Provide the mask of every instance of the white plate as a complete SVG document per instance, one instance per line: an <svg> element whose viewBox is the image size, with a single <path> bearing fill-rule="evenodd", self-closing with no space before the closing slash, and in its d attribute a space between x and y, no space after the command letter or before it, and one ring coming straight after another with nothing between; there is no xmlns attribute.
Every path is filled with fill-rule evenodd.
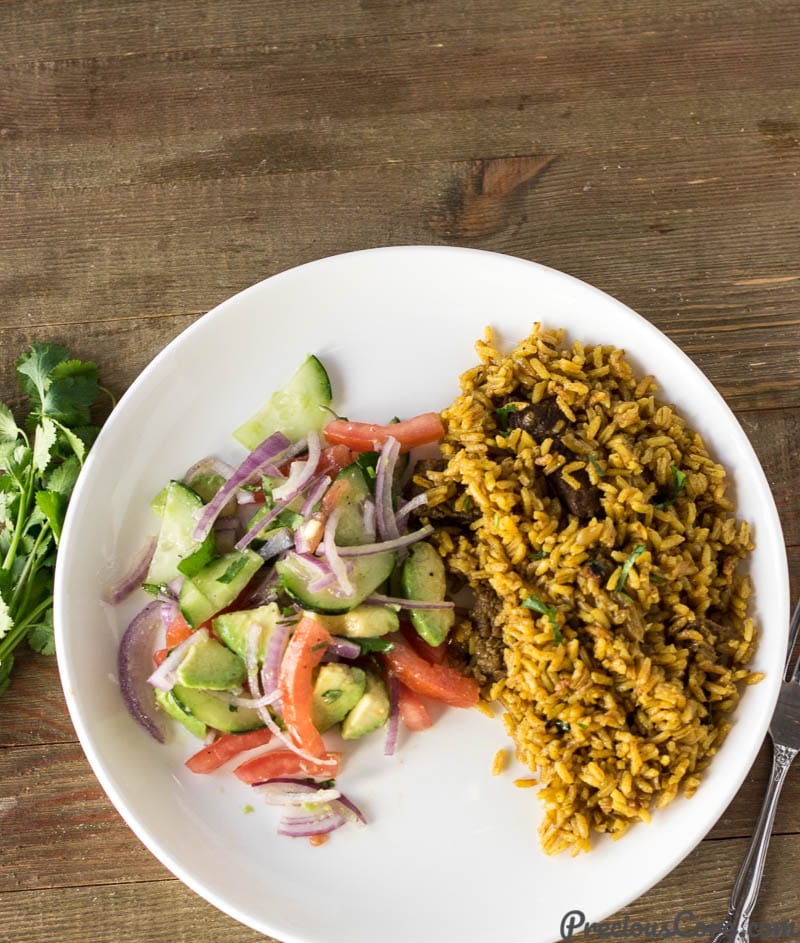
<svg viewBox="0 0 800 943"><path fill-rule="evenodd" d="M61 547L56 580L56 636L60 670L72 720L97 778L134 832L173 873L213 904L250 927L290 943L484 943L488 939L547 943L559 937L563 915L578 909L594 922L608 916L651 887L687 855L720 816L744 779L765 734L777 695L788 627L788 578L782 534L772 496L752 448L724 401L683 353L646 321L606 294L559 272L511 257L464 249L405 247L363 251L321 260L275 276L228 300L189 328L151 363L118 404L92 451L73 497ZM276 812L255 802L253 815L242 812L252 797L231 775L193 776L182 765L198 742L176 734L168 746L157 745L126 713L115 680L117 642L140 598L114 610L99 601L103 587L124 568L155 523L147 504L165 482L211 451L231 460L242 454L229 435L310 352L318 353L330 370L338 409L351 417L377 421L442 408L457 394L459 373L476 361L473 344L490 322L508 345L527 334L534 320L565 327L577 339L623 346L640 369L658 375L664 399L676 402L734 476L741 515L753 522L758 547L751 564L757 614L763 633L754 667L767 673L766 681L746 691L732 731L692 801L678 800L618 842L600 840L588 856L546 858L535 834L541 811L534 793L511 784L522 769L491 777L494 752L507 744L502 723L471 711L448 710L427 733L401 737L398 755L384 759L381 736L354 745L339 782L372 820L367 829L344 828L321 848L275 835Z"/></svg>

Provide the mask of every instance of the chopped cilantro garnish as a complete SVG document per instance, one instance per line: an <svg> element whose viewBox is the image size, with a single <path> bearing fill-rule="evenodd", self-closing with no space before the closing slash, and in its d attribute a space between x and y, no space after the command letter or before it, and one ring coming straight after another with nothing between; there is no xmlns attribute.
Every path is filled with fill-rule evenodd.
<svg viewBox="0 0 800 943"><path fill-rule="evenodd" d="M246 555L242 554L242 556L234 560L227 568L224 573L217 578L217 582L224 584L228 584L232 582L245 566L248 559Z"/></svg>
<svg viewBox="0 0 800 943"><path fill-rule="evenodd" d="M540 550L532 553L528 556L530 561L537 561L545 558L549 556L549 552L544 550Z"/></svg>
<svg viewBox="0 0 800 943"><path fill-rule="evenodd" d="M472 496L468 494L464 498L462 504L462 511L467 512L471 509L472 505Z"/></svg>
<svg viewBox="0 0 800 943"><path fill-rule="evenodd" d="M327 703L332 703L337 700L341 697L343 693L341 689L330 689L322 692L322 699Z"/></svg>
<svg viewBox="0 0 800 943"><path fill-rule="evenodd" d="M670 467L673 479L672 492L665 496L663 492L656 493L656 497L660 499L655 502L655 506L659 509L664 509L672 505L685 486L686 480L686 474L672 464Z"/></svg>
<svg viewBox="0 0 800 943"><path fill-rule="evenodd" d="M570 730L570 724L566 722L559 719L553 721L554 725L560 733L568 733Z"/></svg>
<svg viewBox="0 0 800 943"><path fill-rule="evenodd" d="M509 413L519 411L519 406L514 404L509 404L504 406L498 407L495 411L498 417L501 431L506 434L509 428L508 423L508 417Z"/></svg>
<svg viewBox="0 0 800 943"><path fill-rule="evenodd" d="M285 617L289 617L294 615L296 611L294 606L287 606L282 609L282 615Z"/></svg>
<svg viewBox="0 0 800 943"><path fill-rule="evenodd" d="M321 642L311 647L310 651L317 651L325 649L329 646L326 642Z"/></svg>
<svg viewBox="0 0 800 943"><path fill-rule="evenodd" d="M640 544L635 547L626 560L622 568L615 590L622 595L624 595L622 592L630 572L636 560L645 550L645 546Z"/></svg>
<svg viewBox="0 0 800 943"><path fill-rule="evenodd" d="M597 473L598 477L605 477L605 473L599 464L594 454L587 456L589 461Z"/></svg>
<svg viewBox="0 0 800 943"><path fill-rule="evenodd" d="M375 653L387 653L393 650L394 644L386 639L380 638L361 638L357 639L352 639L359 647L362 654Z"/></svg>
<svg viewBox="0 0 800 943"><path fill-rule="evenodd" d="M335 779L330 778L316 784L322 789L329 789L335 787Z"/></svg>
<svg viewBox="0 0 800 943"><path fill-rule="evenodd" d="M548 617L552 628L554 641L557 645L563 643L563 636L558 625L556 610L545 603L536 596L530 596L521 603L522 607L530 609Z"/></svg>

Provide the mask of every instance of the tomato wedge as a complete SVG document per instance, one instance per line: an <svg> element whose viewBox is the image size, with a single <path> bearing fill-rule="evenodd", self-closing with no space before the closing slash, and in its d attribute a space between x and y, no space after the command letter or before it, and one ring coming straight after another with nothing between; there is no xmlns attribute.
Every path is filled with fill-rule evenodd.
<svg viewBox="0 0 800 943"><path fill-rule="evenodd" d="M427 662L418 655L398 632L389 638L394 644L393 650L381 655L385 665L394 673L401 682L417 693L456 707L471 707L478 703L479 697L479 687L477 681L462 675L456 670L445 665L434 665Z"/></svg>
<svg viewBox="0 0 800 943"><path fill-rule="evenodd" d="M165 643L165 647L154 652L153 659L155 665L160 666L169 654L170 650L176 647L191 636L192 630L181 613L178 612L168 626L166 632Z"/></svg>
<svg viewBox="0 0 800 943"><path fill-rule="evenodd" d="M400 682L398 688L398 706L401 720L407 729L414 732L426 729L432 726L433 721L426 706L418 694Z"/></svg>
<svg viewBox="0 0 800 943"><path fill-rule="evenodd" d="M334 420L325 427L324 435L329 443L346 445L355 452L362 452L376 450L391 436L399 442L403 452L415 447L439 441L444 437L445 430L438 413L431 412L419 415L411 419L388 425L378 425L361 422L351 422L344 420Z"/></svg>
<svg viewBox="0 0 800 943"><path fill-rule="evenodd" d="M352 450L345 445L337 444L322 450L316 473L320 475L324 474L337 473L351 464L354 460Z"/></svg>
<svg viewBox="0 0 800 943"><path fill-rule="evenodd" d="M436 646L432 646L419 636L411 624L407 623L401 623L401 630L404 636L417 654L427 662L436 665L440 665L444 663L446 659L447 647L446 643Z"/></svg>
<svg viewBox="0 0 800 943"><path fill-rule="evenodd" d="M278 749L244 762L234 770L235 775L242 781L248 784L252 784L278 777L305 776L335 778L339 772L341 761L341 753L328 753L324 758L336 761L328 764L321 763L317 764L305 759L288 749Z"/></svg>
<svg viewBox="0 0 800 943"><path fill-rule="evenodd" d="M203 774L209 773L217 769L239 753L267 744L273 735L268 728L262 728L251 732L236 734L223 734L210 745L203 748L188 759L185 764L192 772Z"/></svg>
<svg viewBox="0 0 800 943"><path fill-rule="evenodd" d="M183 616L179 611L168 626L166 632L165 642L166 648L171 649L176 647L192 635L192 630Z"/></svg>
<svg viewBox="0 0 800 943"><path fill-rule="evenodd" d="M307 615L299 623L286 648L279 674L279 686L285 723L296 745L319 759L325 755L326 749L321 736L311 720L312 686L312 673L332 641L330 633L318 622Z"/></svg>

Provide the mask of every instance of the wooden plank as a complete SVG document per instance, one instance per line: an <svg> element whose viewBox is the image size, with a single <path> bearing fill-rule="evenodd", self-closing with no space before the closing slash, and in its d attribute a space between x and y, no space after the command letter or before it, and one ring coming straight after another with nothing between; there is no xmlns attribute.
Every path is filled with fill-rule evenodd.
<svg viewBox="0 0 800 943"><path fill-rule="evenodd" d="M5 943L41 943L46 940L57 940L61 943L85 943L88 926L92 928L92 940L146 940L150 943L195 943L199 940L225 940L229 943L255 943L255 939L278 943L270 938L260 937L220 913L174 879L91 887L73 887L0 894L0 939ZM724 917L733 880L746 847L746 839L704 842L661 883L612 918L631 928L635 922L671 926L682 913L679 925L689 939L710 939L711 931L691 933L693 928L717 922ZM794 921L796 929L800 924L796 890L796 876L800 867L800 850L795 836L776 836L772 841L759 901L752 919L774 923ZM639 933L638 938L647 941L661 938L655 933ZM796 932L776 935L772 939L796 939ZM618 940L623 937L611 931L603 938ZM580 906L580 888L576 886L575 905Z"/></svg>
<svg viewBox="0 0 800 943"><path fill-rule="evenodd" d="M0 752L0 795L2 799L2 831L6 853L0 859L0 892L68 885L87 885L162 878L167 872L133 834L115 810L92 773L79 744L66 744L3 748Z"/></svg>
<svg viewBox="0 0 800 943"><path fill-rule="evenodd" d="M684 213L687 229L660 253L651 247L646 231L650 189L630 189L631 209L623 209L617 188L594 201L592 223L583 223L574 197L568 202L562 161L525 176L509 171L521 158L481 161L483 181L504 178L507 189L469 197L476 179L475 161L423 164L213 180L186 180L175 184L122 187L109 194L97 189L8 197L0 237L0 280L6 300L6 326L24 327L176 312L198 313L260 278L308 259L375 244L457 242L534 258L591 280L620 297L683 345L735 408L797 406L800 389L800 362L793 353L800 340L800 321L796 314L800 282L786 253L770 247L789 244L796 229L798 190L792 182L761 193L751 210L757 225L770 225L770 241L758 248L747 228L734 240L726 201L718 197L716 207ZM442 225L450 226L458 236L442 236ZM539 158L531 157L528 168L539 167ZM333 222L348 219L344 230Z"/></svg>
<svg viewBox="0 0 800 943"><path fill-rule="evenodd" d="M589 4L576 8L563 0L520 0L511 4L497 4L491 0L464 0L446 5L415 2L392 3L384 0L296 0L289 4L271 0L208 0L200 6L192 0L175 0L155 11L132 0L89 0L67 11L59 0L6 0L0 7L0 33L5 39L8 60L14 61L105 56L209 46L312 44L331 39L368 40L387 35L430 33L433 38L447 38L466 30L482 32L492 28L509 32L523 30L535 23L542 31L560 30L625 33L656 30L672 24L689 31L711 21L735 24L745 31L757 13L774 19L793 11L791 1L761 3L756 10L744 0L706 0L701 6L691 0L676 0L668 6L640 8L623 0L606 0L601 7Z"/></svg>
<svg viewBox="0 0 800 943"><path fill-rule="evenodd" d="M197 943L201 941L224 941L230 943L280 943L272 938L261 936L206 903L176 879L165 879L150 882L91 887L75 887L0 894L0 942L5 943L42 943L47 940L62 943L84 943L88 940L105 941L146 941L150 943Z"/></svg>
<svg viewBox="0 0 800 943"><path fill-rule="evenodd" d="M482 30L435 39L426 33L316 42L312 46L263 44L191 49L21 63L8 66L0 92L4 144L0 164L10 190L175 181L191 175L211 178L403 161L527 154L535 144L543 153L581 153L595 157L579 184L595 189L587 203L623 174L628 180L618 195L627 206L630 186L640 177L636 164L639 154L654 154L660 173L652 176L657 187L685 167L696 191L726 188L739 198L744 187L763 188L796 158L798 131L792 108L800 79L790 56L800 36L800 10L786 5L767 18L754 9L747 23L723 13L699 19L689 34L680 21L627 31L611 18L590 29L572 17L509 31L489 21ZM651 198L650 207L661 214L651 222L662 235L675 224ZM737 215L740 224L748 218L739 203ZM717 139L725 148L708 148ZM750 167L761 164L755 179Z"/></svg>

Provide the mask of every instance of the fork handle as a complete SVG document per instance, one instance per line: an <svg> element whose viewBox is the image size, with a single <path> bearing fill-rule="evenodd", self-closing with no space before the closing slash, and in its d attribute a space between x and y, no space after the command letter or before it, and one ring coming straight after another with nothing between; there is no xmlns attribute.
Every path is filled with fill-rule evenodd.
<svg viewBox="0 0 800 943"><path fill-rule="evenodd" d="M783 745L774 744L771 776L750 844L735 881L727 916L719 933L713 938L712 943L747 943L749 936L748 926L750 917L756 902L762 879L773 824L781 790L791 764L798 752Z"/></svg>

